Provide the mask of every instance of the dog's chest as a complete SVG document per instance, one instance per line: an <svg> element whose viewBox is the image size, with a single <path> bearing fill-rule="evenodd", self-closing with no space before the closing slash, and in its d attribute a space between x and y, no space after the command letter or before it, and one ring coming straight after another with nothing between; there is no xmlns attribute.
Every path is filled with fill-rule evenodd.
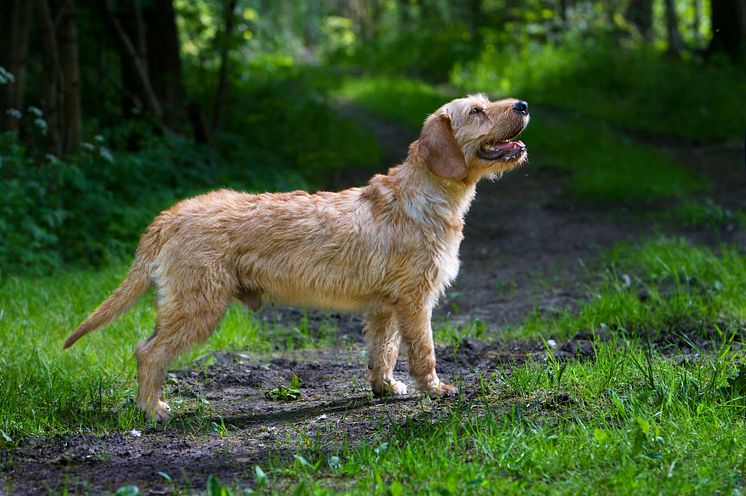
<svg viewBox="0 0 746 496"><path fill-rule="evenodd" d="M459 252L460 244L463 237L460 231L452 231L439 238L435 244L435 248L432 252L433 282L436 291L441 292L447 287L451 285L456 278L460 267Z"/></svg>

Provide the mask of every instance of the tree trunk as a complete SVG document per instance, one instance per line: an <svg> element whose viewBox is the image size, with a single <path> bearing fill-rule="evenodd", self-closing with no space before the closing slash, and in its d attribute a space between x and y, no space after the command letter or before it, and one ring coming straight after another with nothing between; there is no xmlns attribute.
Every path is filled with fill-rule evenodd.
<svg viewBox="0 0 746 496"><path fill-rule="evenodd" d="M43 54L44 80L44 89L43 108L47 125L47 150L58 156L62 154L62 144L60 140L60 123L58 109L60 71L61 71L58 54L58 49L56 40L52 14L47 0L34 0L39 29L39 33Z"/></svg>
<svg viewBox="0 0 746 496"><path fill-rule="evenodd" d="M467 4L469 20L469 30L473 40L479 42L480 34L480 29L484 24L483 4L483 0L469 0Z"/></svg>
<svg viewBox="0 0 746 496"><path fill-rule="evenodd" d="M162 116L162 112L159 100L153 90L146 66L145 60L141 57L131 39L119 21L114 15L110 8L107 0L98 0L99 9L105 18L114 34L115 39L119 48L120 55L123 64L127 66L127 71L131 72L139 87L145 109L153 115L160 118Z"/></svg>
<svg viewBox="0 0 746 496"><path fill-rule="evenodd" d="M675 57L679 57L681 53L683 44L678 25L678 19L674 0L665 0L665 13L666 17L667 39L668 44L667 51L668 54Z"/></svg>
<svg viewBox="0 0 746 496"><path fill-rule="evenodd" d="M736 63L746 57L746 0L712 0L711 5L712 14L711 19L713 36L708 47L708 53L725 53Z"/></svg>
<svg viewBox="0 0 746 496"><path fill-rule="evenodd" d="M10 72L12 64L12 54L13 50L12 35L5 35L5 33L12 33L13 29L16 7L15 2L6 0L6 4L5 8L0 9L0 33L4 33L0 37L0 67L5 71ZM8 129L8 117L6 113L10 99L12 84L3 77L0 83L0 132L4 131Z"/></svg>
<svg viewBox="0 0 746 496"><path fill-rule="evenodd" d="M156 96L161 104L165 123L172 127L184 119L184 95L180 55L180 46L174 9L172 0L152 0L143 13L146 29L147 59L151 83Z"/></svg>
<svg viewBox="0 0 746 496"><path fill-rule="evenodd" d="M224 100L227 89L227 74L230 52L229 39L233 29L235 19L234 12L237 4L237 0L229 0L225 10L224 29L220 51L220 64L218 84L211 123L211 132L215 131L219 124Z"/></svg>
<svg viewBox="0 0 746 496"><path fill-rule="evenodd" d="M558 6L560 18L563 26L567 25L568 18L567 11L568 9L567 0L559 0L558 2Z"/></svg>
<svg viewBox="0 0 746 496"><path fill-rule="evenodd" d="M63 78L63 94L64 100L63 104L64 120L63 153L68 154L73 154L79 151L82 138L82 126L78 48L77 29L75 9L73 0L64 0L59 15L60 20L57 35Z"/></svg>
<svg viewBox="0 0 746 496"><path fill-rule="evenodd" d="M15 109L23 112L29 39L32 10L32 3L25 0L15 0L13 8L12 23L10 38L9 69L14 78L14 82L5 86L5 96L4 107L0 110L4 113L6 109ZM14 129L18 128L19 120L2 115L3 120L7 123L7 128Z"/></svg>
<svg viewBox="0 0 746 496"><path fill-rule="evenodd" d="M694 5L694 13L692 26L693 34L693 42L695 49L699 49L701 40L700 33L701 27L702 11L702 7L701 0L693 0Z"/></svg>
<svg viewBox="0 0 746 496"><path fill-rule="evenodd" d="M627 19L635 26L642 36L645 41L649 43L652 39L653 29L652 31L653 20L652 0L630 0L626 15Z"/></svg>

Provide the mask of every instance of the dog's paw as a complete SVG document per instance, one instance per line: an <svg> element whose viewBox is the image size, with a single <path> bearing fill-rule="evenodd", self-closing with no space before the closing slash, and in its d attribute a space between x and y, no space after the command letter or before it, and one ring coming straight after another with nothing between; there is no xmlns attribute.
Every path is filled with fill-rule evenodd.
<svg viewBox="0 0 746 496"><path fill-rule="evenodd" d="M439 397L452 396L458 394L458 389L456 386L450 385L439 381L435 384L433 384L428 387L421 388L422 392L427 395L431 397Z"/></svg>
<svg viewBox="0 0 746 496"><path fill-rule="evenodd" d="M371 384L372 389L375 396L379 397L394 396L399 396L408 394L408 389L406 385L402 382L397 380L392 380L394 381L385 382L378 384Z"/></svg>
<svg viewBox="0 0 746 496"><path fill-rule="evenodd" d="M452 396L457 394L459 390L456 386L448 384L440 383L438 387L438 395L443 396Z"/></svg>
<svg viewBox="0 0 746 496"><path fill-rule="evenodd" d="M152 405L148 404L140 408L144 412L146 420L151 421L155 421L159 423L167 423L172 417L169 405L159 400L156 404Z"/></svg>

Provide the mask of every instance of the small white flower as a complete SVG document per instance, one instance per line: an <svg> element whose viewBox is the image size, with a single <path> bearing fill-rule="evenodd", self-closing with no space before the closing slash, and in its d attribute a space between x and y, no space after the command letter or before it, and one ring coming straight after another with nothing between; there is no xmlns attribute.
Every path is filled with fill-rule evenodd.
<svg viewBox="0 0 746 496"><path fill-rule="evenodd" d="M11 108L10 108L6 110L6 113L9 117L17 119L21 119L22 118L22 114L19 110Z"/></svg>
<svg viewBox="0 0 746 496"><path fill-rule="evenodd" d="M103 143L104 141L104 137L101 135L99 134L94 136L94 140L99 143Z"/></svg>
<svg viewBox="0 0 746 496"><path fill-rule="evenodd" d="M35 120L34 118L34 123L43 135L47 135L48 126L45 120L41 118L36 118Z"/></svg>
<svg viewBox="0 0 746 496"><path fill-rule="evenodd" d="M47 159L50 163L55 164L59 163L59 159L54 155L50 153L47 153L46 156Z"/></svg>
<svg viewBox="0 0 746 496"><path fill-rule="evenodd" d="M0 85L8 84L12 84L15 80L15 79L14 75L5 69L4 67L0 66Z"/></svg>
<svg viewBox="0 0 746 496"><path fill-rule="evenodd" d="M92 151L96 149L95 148L94 145L88 142L83 142L81 145L82 148L88 151Z"/></svg>
<svg viewBox="0 0 746 496"><path fill-rule="evenodd" d="M32 114L36 117L42 117L43 114L42 110L35 106L29 106L28 108L28 112Z"/></svg>
<svg viewBox="0 0 746 496"><path fill-rule="evenodd" d="M99 155L107 161L111 163L114 161L113 156L109 150L105 147L101 146L99 150Z"/></svg>

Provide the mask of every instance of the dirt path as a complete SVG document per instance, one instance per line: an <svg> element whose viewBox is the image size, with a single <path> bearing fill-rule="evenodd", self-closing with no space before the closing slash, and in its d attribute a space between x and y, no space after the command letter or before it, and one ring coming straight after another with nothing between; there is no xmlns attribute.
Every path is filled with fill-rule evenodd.
<svg viewBox="0 0 746 496"><path fill-rule="evenodd" d="M544 345L539 341L487 344L468 340L456 353L446 348L438 349L440 374L462 384L463 399L433 401L413 395L400 399L372 399L365 378L365 356L361 344L344 349L303 351L267 359L234 353L220 354L206 373L191 369L170 374L171 395L196 405L165 428L147 428L141 432L54 439L26 439L12 454L12 463L0 475L0 488L12 484L14 494L36 494L65 487L72 492L105 492L127 484L135 484L148 494L168 494L171 486L158 472L196 488L204 487L208 474L249 487L254 477L254 466L276 457L289 457L316 441L331 447L346 440L372 442L376 427L417 415L432 415L449 410L452 401L467 401L479 374L495 372L509 373L510 364L545 357ZM520 322L530 311L551 312L578 304L586 296L587 266L595 263L602 249L618 242L654 234L652 227L633 220L623 221L614 211L573 209L558 200L561 178L529 166L505 176L500 182L481 184L469 215L462 250L463 265L457 282L437 308L435 319L462 321L480 317L493 328ZM746 173L730 170L740 150L691 148L687 150L674 147L666 149L715 179L715 195L727 199L729 208L745 207ZM416 133L363 112L356 112L383 142L387 164L401 161ZM277 384L286 384L294 372L302 381L302 399L288 403L268 401L263 393ZM582 338L558 344L558 357L587 357L593 352L589 342ZM339 317L338 326L360 344L359 317ZM372 171L358 171L334 178L335 187L362 183ZM262 318L298 319L302 314L296 311L269 308L262 311ZM746 240L743 229L725 233L691 233L697 236ZM329 316L313 312L308 315L312 326ZM398 375L406 378L405 367L400 362ZM210 403L206 411L199 407L203 399Z"/></svg>

